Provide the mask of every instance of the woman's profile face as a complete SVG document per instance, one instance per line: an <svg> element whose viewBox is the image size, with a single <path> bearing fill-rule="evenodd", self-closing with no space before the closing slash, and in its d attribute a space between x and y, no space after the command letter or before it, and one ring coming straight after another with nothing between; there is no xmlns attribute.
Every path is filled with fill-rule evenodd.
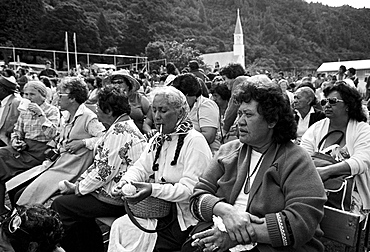
<svg viewBox="0 0 370 252"><path fill-rule="evenodd" d="M335 104L331 104L328 102L323 106L324 112L327 118L332 119L341 118L345 118L348 116L348 112L346 111L347 107L347 105L342 101L340 101ZM326 97L327 99L332 98L336 98L339 100L343 100L339 92L335 91L333 91Z"/></svg>
<svg viewBox="0 0 370 252"><path fill-rule="evenodd" d="M262 115L258 111L258 104L255 100L251 100L249 103L243 102L240 106L238 112L239 139L241 142L257 148L263 146L267 143L271 142L272 135L273 129L269 127L268 123Z"/></svg>
<svg viewBox="0 0 370 252"><path fill-rule="evenodd" d="M162 131L164 134L168 134L174 132L176 124L180 116L180 115L177 110L168 104L164 96L164 95L159 94L154 97L152 107L154 123L155 123L157 130L160 130L162 124Z"/></svg>

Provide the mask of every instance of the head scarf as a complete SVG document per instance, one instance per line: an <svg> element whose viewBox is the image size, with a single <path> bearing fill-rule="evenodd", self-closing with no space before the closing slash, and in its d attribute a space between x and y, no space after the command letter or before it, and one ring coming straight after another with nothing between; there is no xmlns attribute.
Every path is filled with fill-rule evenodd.
<svg viewBox="0 0 370 252"><path fill-rule="evenodd" d="M155 158L153 162L152 169L153 171L157 171L159 169L159 165L157 162L163 144L166 140L171 142L173 135L179 135L174 158L171 162L171 165L176 165L179 154L184 142L184 140L187 134L193 127L192 123L188 116L190 109L185 96L182 92L175 88L171 86L166 86L158 88L155 92L154 97L157 95L163 95L167 101L168 104L175 108L179 107L183 109L183 113L176 123L174 133L166 134L160 133L162 132L156 134L151 147L149 151L153 151L156 150Z"/></svg>
<svg viewBox="0 0 370 252"><path fill-rule="evenodd" d="M47 95L47 88L44 83L43 83L40 81L30 81L24 86L24 90L29 87L32 88L36 89L43 97L46 97Z"/></svg>

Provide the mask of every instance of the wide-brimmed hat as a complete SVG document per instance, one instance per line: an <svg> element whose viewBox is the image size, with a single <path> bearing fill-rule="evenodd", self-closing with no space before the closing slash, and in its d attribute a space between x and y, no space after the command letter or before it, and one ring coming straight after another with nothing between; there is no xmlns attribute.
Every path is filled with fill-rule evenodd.
<svg viewBox="0 0 370 252"><path fill-rule="evenodd" d="M14 76L7 77L0 75L0 84L6 87L10 90L12 91L16 91L18 86L18 85Z"/></svg>
<svg viewBox="0 0 370 252"><path fill-rule="evenodd" d="M121 77L125 79L126 81L130 82L131 86L132 86L132 90L130 91L135 91L139 89L140 88L140 84L134 77L129 74L129 71L125 70L117 70L119 71L114 71L111 75L111 80Z"/></svg>

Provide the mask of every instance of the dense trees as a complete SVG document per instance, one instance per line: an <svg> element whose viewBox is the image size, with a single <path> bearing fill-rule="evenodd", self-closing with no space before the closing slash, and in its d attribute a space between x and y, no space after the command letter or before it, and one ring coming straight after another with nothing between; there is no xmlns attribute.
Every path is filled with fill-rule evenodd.
<svg viewBox="0 0 370 252"><path fill-rule="evenodd" d="M58 50L64 50L64 32L76 32L78 40L78 50L85 52L99 52L138 55L144 55L150 58L165 57L172 61L178 61L180 69L189 52L193 54L226 51L232 50L233 39L236 17L236 9L239 8L243 26L246 54L246 64L263 67L270 65L271 70L302 68L315 68L324 61L347 60L368 58L370 53L370 9L355 9L348 6L334 8L315 3L309 4L302 0L241 0L227 1L205 0L175 0L171 1L155 0L147 1L135 0L4 0L0 12L0 45L13 45L19 47L34 47ZM181 52L186 54L174 55L170 50L173 45ZM72 37L69 42L72 47Z"/></svg>

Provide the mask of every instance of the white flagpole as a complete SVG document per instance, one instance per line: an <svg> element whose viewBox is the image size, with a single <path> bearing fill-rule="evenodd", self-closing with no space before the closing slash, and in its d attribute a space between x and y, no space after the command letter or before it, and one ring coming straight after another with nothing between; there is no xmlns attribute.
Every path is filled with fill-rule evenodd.
<svg viewBox="0 0 370 252"><path fill-rule="evenodd" d="M77 54L77 48L76 37L76 33L74 33L73 36L74 45L75 53L75 59L76 67L76 71L78 71L78 61L77 57L78 59Z"/></svg>
<svg viewBox="0 0 370 252"><path fill-rule="evenodd" d="M68 34L66 30L65 35L65 48L67 55L67 72L69 73L70 68L69 63L69 57L68 42Z"/></svg>

